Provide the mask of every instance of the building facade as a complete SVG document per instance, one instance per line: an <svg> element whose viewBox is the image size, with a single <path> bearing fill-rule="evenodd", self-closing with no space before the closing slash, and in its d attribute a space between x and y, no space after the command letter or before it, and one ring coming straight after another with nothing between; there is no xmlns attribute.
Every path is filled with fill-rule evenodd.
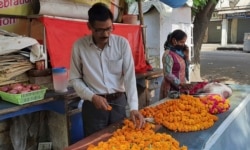
<svg viewBox="0 0 250 150"><path fill-rule="evenodd" d="M220 43L221 45L234 44L243 44L244 40L244 37L245 33L250 33L250 27L249 29L250 19L250 0L220 0L217 5L214 13L211 19L207 29L206 35L204 39L204 43Z"/></svg>

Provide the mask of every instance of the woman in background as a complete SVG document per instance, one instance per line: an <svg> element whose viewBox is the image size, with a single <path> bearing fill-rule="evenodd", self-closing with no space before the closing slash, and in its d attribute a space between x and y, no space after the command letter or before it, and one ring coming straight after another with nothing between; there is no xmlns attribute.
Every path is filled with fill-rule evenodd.
<svg viewBox="0 0 250 150"><path fill-rule="evenodd" d="M189 76L188 68L189 66L189 50L185 43L187 39L187 35L184 31L180 30L176 30L174 31L168 35L167 40L164 45L165 52L164 53L162 58L164 78L161 87L161 92L160 96L162 100L162 98L170 97L172 98L177 97L173 94L179 93L181 89L182 90L187 90L187 91L192 87L191 84L187 84L187 83Z"/></svg>

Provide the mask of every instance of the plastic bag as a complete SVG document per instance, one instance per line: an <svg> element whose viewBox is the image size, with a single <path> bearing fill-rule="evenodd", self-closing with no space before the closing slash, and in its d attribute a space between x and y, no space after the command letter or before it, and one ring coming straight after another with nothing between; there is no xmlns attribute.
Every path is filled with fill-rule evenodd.
<svg viewBox="0 0 250 150"><path fill-rule="evenodd" d="M222 83L214 82L210 83L208 83L208 84L204 86L202 92L206 93L217 94L221 95L222 97L226 99L229 98L232 94L232 89L228 86Z"/></svg>

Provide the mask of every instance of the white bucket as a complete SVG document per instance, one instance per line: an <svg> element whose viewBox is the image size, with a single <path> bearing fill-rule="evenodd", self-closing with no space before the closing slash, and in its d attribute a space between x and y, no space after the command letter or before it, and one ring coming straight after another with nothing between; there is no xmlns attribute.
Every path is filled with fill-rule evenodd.
<svg viewBox="0 0 250 150"><path fill-rule="evenodd" d="M68 91L67 87L68 85L68 72L66 68L64 67L59 67L57 68L52 68L52 70L53 84L55 92L62 93L63 93Z"/></svg>

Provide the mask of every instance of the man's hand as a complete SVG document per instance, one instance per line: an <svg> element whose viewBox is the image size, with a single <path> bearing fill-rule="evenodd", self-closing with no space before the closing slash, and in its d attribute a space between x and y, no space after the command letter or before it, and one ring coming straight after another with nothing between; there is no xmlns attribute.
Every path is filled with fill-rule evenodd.
<svg viewBox="0 0 250 150"><path fill-rule="evenodd" d="M95 106L97 109L109 110L109 106L110 106L107 101L106 98L105 98L101 96L95 95L92 97L92 102Z"/></svg>
<svg viewBox="0 0 250 150"><path fill-rule="evenodd" d="M138 127L139 129L143 127L145 123L145 120L143 116L140 112L136 110L132 110L131 112L130 110L130 117L134 123L137 129ZM140 122L135 121L137 120Z"/></svg>

